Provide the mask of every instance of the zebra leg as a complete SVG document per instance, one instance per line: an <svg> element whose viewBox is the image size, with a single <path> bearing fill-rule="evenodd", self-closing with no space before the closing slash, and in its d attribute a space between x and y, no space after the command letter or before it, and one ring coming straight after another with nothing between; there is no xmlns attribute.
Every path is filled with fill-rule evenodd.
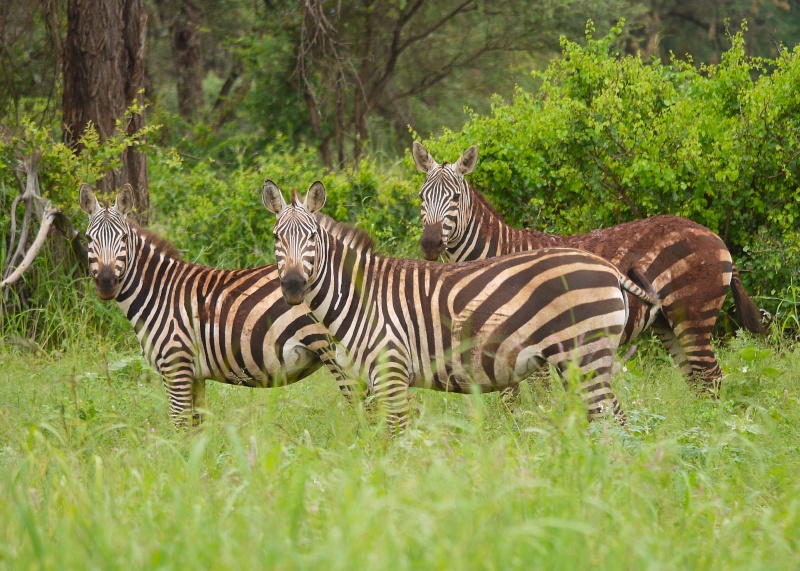
<svg viewBox="0 0 800 571"><path fill-rule="evenodd" d="M718 396L721 385L722 372L716 359L710 340L713 323L699 323L695 320L684 319L676 325L671 325L664 317L659 317L653 325L653 330L670 354L683 375L694 385L704 391L710 392L712 396Z"/></svg>
<svg viewBox="0 0 800 571"><path fill-rule="evenodd" d="M357 400L365 398L366 394L357 381L349 379L338 365L335 356L335 344L330 338L328 333L325 331L314 335L310 335L302 340L303 344L310 349L316 352L322 362L333 376L340 391L350 403L355 403Z"/></svg>
<svg viewBox="0 0 800 571"><path fill-rule="evenodd" d="M184 429L188 427L188 418L193 416L193 388L195 379L191 376L183 375L168 375L164 374L163 379L164 384L168 397L171 417L177 428Z"/></svg>
<svg viewBox="0 0 800 571"><path fill-rule="evenodd" d="M196 427L200 425L203 421L203 411L206 407L206 383L205 379L196 379L193 381L192 394L192 425Z"/></svg>
<svg viewBox="0 0 800 571"><path fill-rule="evenodd" d="M577 358L581 379L578 390L586 407L589 421L605 417L611 413L618 424L622 426L626 426L627 418L618 401L611 387L610 381L614 371L619 336L606 335L586 341L579 345L576 350L566 354L566 358L555 364L563 377L572 358ZM565 378L565 389L567 383Z"/></svg>
<svg viewBox="0 0 800 571"><path fill-rule="evenodd" d="M381 408L385 410L387 415L387 423L391 436L403 435L410 419L410 411L408 391L409 382L407 373L396 366L389 365L383 373L376 371L372 376L372 385L376 400Z"/></svg>

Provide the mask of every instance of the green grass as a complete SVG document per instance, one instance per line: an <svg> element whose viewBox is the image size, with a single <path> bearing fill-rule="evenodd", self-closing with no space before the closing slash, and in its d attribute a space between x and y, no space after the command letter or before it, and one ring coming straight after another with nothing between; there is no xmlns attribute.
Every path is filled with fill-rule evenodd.
<svg viewBox="0 0 800 571"><path fill-rule="evenodd" d="M414 398L417 421L407 436L392 442L376 418L344 403L327 371L287 388L259 391L208 383L208 400L212 415L202 430L183 434L172 429L161 382L140 369L138 357L113 349L71 348L59 358L28 355L7 348L0 356L0 567L11 569L561 569L797 569L800 556L800 348L735 338L720 354L729 376L720 402L697 398L659 350L650 348L632 358L614 386L633 425L625 431L600 423L587 428L579 402L559 387L527 389L509 405L496 395L464 396L417 391Z"/></svg>

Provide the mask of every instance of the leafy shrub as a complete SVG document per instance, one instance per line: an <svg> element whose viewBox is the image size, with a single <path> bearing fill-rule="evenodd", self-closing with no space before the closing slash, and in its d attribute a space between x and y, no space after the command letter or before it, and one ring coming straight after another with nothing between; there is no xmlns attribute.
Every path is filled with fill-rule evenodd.
<svg viewBox="0 0 800 571"><path fill-rule="evenodd" d="M0 308L0 322L4 339L17 343L25 340L23 346L50 349L63 349L73 340L84 336L105 336L122 331L128 325L115 306L100 302L83 276L81 264L69 250L67 238L54 231L57 239L51 239L21 280L10 289ZM124 128L118 128L118 134L101 143L95 130L89 127L81 139L82 151L78 153L55 137L50 129L25 119L18 124L8 126L4 137L0 137L0 226L5 231L0 245L0 259L5 260L9 244L16 244L17 237L9 236L13 201L22 192L15 171L17 164L38 149L43 152L38 174L42 197L60 209L72 222L77 231L85 230L87 219L78 204L78 189L81 182L94 184L107 170L119 167L121 153L126 147L142 145L145 137L155 129L151 127L129 136ZM24 215L23 204L18 204L16 213L18 233ZM32 234L38 232L38 221L34 222ZM137 113L134 106L126 114Z"/></svg>
<svg viewBox="0 0 800 571"><path fill-rule="evenodd" d="M542 86L535 94L518 89L512 101L495 100L490 116L473 114L460 132L448 131L424 144L438 160L454 160L470 145L479 144L480 161L469 182L486 193L511 224L562 233L584 232L647 216L666 214L688 217L716 231L727 243L750 291L775 296L786 290L800 266L800 160L800 49L783 50L774 61L747 57L742 33L730 37L732 44L719 65L695 65L673 58L670 65L643 62L639 56L621 56L615 50L623 21L605 37L595 41L591 22L587 27L587 46L561 39L562 53L544 72L535 74Z"/></svg>
<svg viewBox="0 0 800 571"><path fill-rule="evenodd" d="M256 158L256 166L248 166L243 159L232 169L221 168L211 159L190 164L156 148L150 162L151 196L156 224L185 254L187 260L216 267L234 268L254 266L274 262L272 234L274 218L261 203L261 190L265 179L270 178L276 182L288 200L293 189L304 195L311 183L318 178L325 184L328 196L324 212L338 220L361 226L375 235L382 250L387 254L416 256L416 239L419 235L418 203L407 198L415 193L411 177L395 174L392 169L382 169L370 160L362 161L358 170L351 169L326 174L315 149L302 146L294 150L283 149L279 141L269 146Z"/></svg>

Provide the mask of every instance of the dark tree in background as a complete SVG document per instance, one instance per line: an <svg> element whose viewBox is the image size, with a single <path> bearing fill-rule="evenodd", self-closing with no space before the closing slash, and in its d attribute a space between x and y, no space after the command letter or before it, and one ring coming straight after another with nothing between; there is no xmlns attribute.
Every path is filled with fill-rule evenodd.
<svg viewBox="0 0 800 571"><path fill-rule="evenodd" d="M169 26L172 55L175 71L178 111L182 118L197 119L203 110L203 99L202 80L204 72L202 65L201 51L199 9L196 0L155 0L162 23Z"/></svg>
<svg viewBox="0 0 800 571"><path fill-rule="evenodd" d="M113 134L117 127L116 122L124 118L126 109L136 102L140 107L140 111L131 115L122 126L130 135L145 126L144 102L143 97L145 32L147 18L143 0L68 0L67 31L63 57L63 126L65 142L76 146L90 121L95 127L102 141ZM149 189L146 156L130 148L123 152L121 168L108 173L96 186L103 191L114 190L129 182L135 190L135 205L142 223L146 223L149 204Z"/></svg>
<svg viewBox="0 0 800 571"><path fill-rule="evenodd" d="M669 0L641 0L645 11L640 22L631 26L633 32L626 46L628 53L639 53L646 59L655 55L667 63L672 52L681 58L690 53L696 62L719 63L721 55L730 46L726 31L736 32L743 20L747 20L749 30L746 47L749 55L776 58L781 42L791 47L797 40L797 33L800 28L800 3L783 0L760 1L756 0L707 0L701 1Z"/></svg>

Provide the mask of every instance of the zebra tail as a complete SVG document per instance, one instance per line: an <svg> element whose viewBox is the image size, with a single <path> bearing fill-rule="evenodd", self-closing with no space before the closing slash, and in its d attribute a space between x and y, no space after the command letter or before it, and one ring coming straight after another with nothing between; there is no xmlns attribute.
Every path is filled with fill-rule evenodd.
<svg viewBox="0 0 800 571"><path fill-rule="evenodd" d="M763 334L767 331L767 326L762 323L760 310L754 302L747 294L741 282L738 270L734 263L732 266L732 273L731 288L737 315L740 325L752 333Z"/></svg>
<svg viewBox="0 0 800 571"><path fill-rule="evenodd" d="M646 303L653 306L655 312L661 308L661 301L656 291L641 271L634 267L631 267L628 273L629 279L623 276L621 282L624 289Z"/></svg>

